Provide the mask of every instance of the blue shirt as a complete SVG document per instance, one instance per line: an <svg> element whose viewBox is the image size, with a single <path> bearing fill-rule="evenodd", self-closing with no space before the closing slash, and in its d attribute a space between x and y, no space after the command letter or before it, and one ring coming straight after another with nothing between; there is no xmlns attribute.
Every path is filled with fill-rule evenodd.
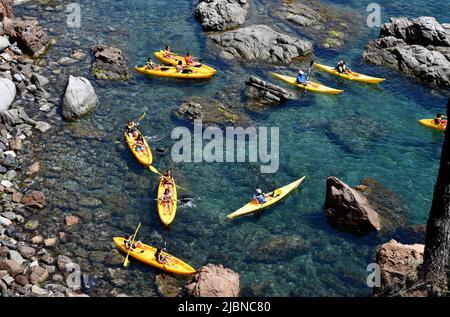
<svg viewBox="0 0 450 317"><path fill-rule="evenodd" d="M298 74L297 79L297 83L306 83L307 81L306 74Z"/></svg>

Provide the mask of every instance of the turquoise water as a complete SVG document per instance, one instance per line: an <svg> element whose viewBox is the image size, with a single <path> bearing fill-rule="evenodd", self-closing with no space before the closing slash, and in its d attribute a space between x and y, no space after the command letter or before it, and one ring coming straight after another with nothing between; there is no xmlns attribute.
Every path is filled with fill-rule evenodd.
<svg viewBox="0 0 450 317"><path fill-rule="evenodd" d="M444 136L419 125L417 120L445 110L446 96L387 69L361 64L361 57L365 44L378 35L379 29L362 29L358 38L350 38L351 45L339 52L315 49L316 59L330 64L343 55L360 72L389 79L379 87L341 81L331 76L316 72L317 79L329 86L345 89L345 93L339 96L306 95L303 99L265 109L262 113L247 111L255 126L280 127L280 170L275 174L259 174L259 164L195 163L174 164L168 155L155 155L155 166L160 170L171 168L179 185L187 189L178 195L193 198L196 206L180 208L170 232L163 231L157 216L155 201L158 178L138 165L125 146L113 142L121 139L123 126L129 118L139 118L144 111L148 115L139 127L153 145L169 152L174 141L170 140L170 131L179 124L170 114L189 96L210 96L227 87L241 86L248 76L255 75L276 83L267 73L277 67L222 61L191 13L195 1L178 0L153 2L137 0L133 1L81 1L82 26L79 30L65 27L64 7L57 8L57 13L27 4L16 11L41 17L50 34L60 39L41 64L49 77L55 67L62 69L62 75L53 77L52 92L61 96L68 74L85 76L93 81L101 102L96 112L76 123L58 122L56 131L42 139L43 152L40 157L46 165L42 177L49 203L42 225L51 234L61 231L63 215L76 214L82 217L81 225L71 234L72 240L59 246L60 251L70 255L95 281L88 294L104 296L117 292L148 296L155 295L154 276L160 272L134 262L130 270L120 272L121 279L129 281L123 285L111 279L107 270L121 268L107 260L113 253L112 236L131 234L138 223L142 223L139 239L153 245L162 245L161 237L166 237L169 252L197 267L210 263L220 263L241 274L242 296L369 296L372 292L366 285L366 266L374 261L376 246L389 240L390 236L372 234L361 239L334 229L326 222L323 209L326 177L333 175L355 186L367 175L399 195L408 207L400 211L410 224L426 224ZM54 66L52 62L76 49L87 50L96 43L116 45L124 50L130 67L144 62L151 53L169 43L174 51L189 51L217 69L219 73L209 81L195 82L149 78L134 73L130 83L104 83L95 81L89 72L90 60L71 66ZM267 190L287 184L303 175L308 175L301 189L257 219L251 217L230 222L225 216L247 202L256 184ZM383 22L390 16L432 15L442 22L448 10L443 10L447 0L425 5L425 1L391 1L383 5ZM277 258L276 254L262 260L253 256L266 241L291 236L301 237L307 247ZM268 20L268 5L263 1L256 1L248 23ZM335 1L346 10L354 10L362 16L369 1ZM292 26L276 21L276 25L298 33ZM295 64L287 68L293 71L301 65ZM366 137L367 126L373 132ZM402 242L408 243L408 236L403 236Z"/></svg>

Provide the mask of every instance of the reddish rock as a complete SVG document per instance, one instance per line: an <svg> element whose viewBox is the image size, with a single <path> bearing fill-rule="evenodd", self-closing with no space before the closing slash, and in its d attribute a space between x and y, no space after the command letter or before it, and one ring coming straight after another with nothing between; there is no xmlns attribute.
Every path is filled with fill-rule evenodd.
<svg viewBox="0 0 450 317"><path fill-rule="evenodd" d="M10 140L9 145L10 150L15 151L20 151L22 148L22 141L19 137L13 138L15 139Z"/></svg>
<svg viewBox="0 0 450 317"><path fill-rule="evenodd" d="M26 276L22 275L19 275L15 277L15 281L18 285L25 286L29 284L29 282Z"/></svg>
<svg viewBox="0 0 450 317"><path fill-rule="evenodd" d="M408 279L413 281L417 276L417 268L423 261L424 245L422 244L406 245L399 243L395 240L391 240L390 242L384 244L377 250L376 259L377 263L380 267L381 273L381 284L379 288L374 288L374 296L381 296L386 292L390 292L402 289Z"/></svg>
<svg viewBox="0 0 450 317"><path fill-rule="evenodd" d="M33 237L31 241L32 241L33 244L38 244L42 243L44 239L43 238L42 236L37 236Z"/></svg>
<svg viewBox="0 0 450 317"><path fill-rule="evenodd" d="M36 162L29 166L29 167L26 173L29 176L35 174L39 172L41 168L41 166L40 162Z"/></svg>
<svg viewBox="0 0 450 317"><path fill-rule="evenodd" d="M221 265L208 264L200 269L194 277L192 283L185 286L186 291L190 296L199 297L235 297L239 296L240 289L239 274L225 268Z"/></svg>
<svg viewBox="0 0 450 317"><path fill-rule="evenodd" d="M10 276L14 277L22 273L23 271L22 267L16 262L12 260L7 259L0 262L0 270L6 270Z"/></svg>
<svg viewBox="0 0 450 317"><path fill-rule="evenodd" d="M325 205L327 219L334 225L340 229L345 230L358 235L363 235L375 230L381 230L381 225L379 215L372 207L367 199L358 192L346 184L335 177L329 177L327 180L327 189Z"/></svg>
<svg viewBox="0 0 450 317"><path fill-rule="evenodd" d="M20 203L22 199L23 195L22 193L18 192L13 192L12 197L12 201L16 203Z"/></svg>
<svg viewBox="0 0 450 317"><path fill-rule="evenodd" d="M65 222L67 226L71 226L75 225L79 222L79 218L77 216L69 215L71 216L66 216L65 218Z"/></svg>
<svg viewBox="0 0 450 317"><path fill-rule="evenodd" d="M128 80L130 76L127 65L124 59L123 54L121 49L113 47L101 45L97 45L92 48L95 58L93 66L93 72L95 76L99 79Z"/></svg>
<svg viewBox="0 0 450 317"><path fill-rule="evenodd" d="M56 243L57 243L57 239L53 237L54 238L49 238L44 240L44 245L47 247L55 247Z"/></svg>
<svg viewBox="0 0 450 317"><path fill-rule="evenodd" d="M19 248L19 253L26 259L28 259L35 255L36 251L34 248L27 246L22 246L20 247Z"/></svg>
<svg viewBox="0 0 450 317"><path fill-rule="evenodd" d="M27 194L23 197L21 201L25 206L33 208L42 209L44 208L45 204L45 196L42 192L38 191L34 191L28 194Z"/></svg>
<svg viewBox="0 0 450 317"><path fill-rule="evenodd" d="M29 282L32 284L37 284L43 282L48 279L49 275L49 273L43 268L39 266L34 266L31 270L31 272L29 276Z"/></svg>
<svg viewBox="0 0 450 317"><path fill-rule="evenodd" d="M50 43L50 39L46 33L43 30L38 21L33 19L23 20L19 18L13 19L4 19L3 23L4 33L9 36L10 42L17 42L19 47L25 52L23 53L29 54L33 57L38 57L43 54L46 50Z"/></svg>
<svg viewBox="0 0 450 317"><path fill-rule="evenodd" d="M3 21L4 18L12 18L13 16L13 6L14 0L0 0L0 22Z"/></svg>

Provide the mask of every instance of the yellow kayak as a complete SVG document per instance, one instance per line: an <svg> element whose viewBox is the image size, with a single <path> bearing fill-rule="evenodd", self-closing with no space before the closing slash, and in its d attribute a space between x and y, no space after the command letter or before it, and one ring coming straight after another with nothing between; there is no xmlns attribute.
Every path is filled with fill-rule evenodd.
<svg viewBox="0 0 450 317"><path fill-rule="evenodd" d="M312 92L328 94L339 94L343 92L343 90L340 90L332 88L322 85L318 83L307 84L306 86L297 83L296 78L275 73L271 74L276 78L281 80L289 84L296 86L301 89L305 89Z"/></svg>
<svg viewBox="0 0 450 317"><path fill-rule="evenodd" d="M275 190L267 195L274 196L266 198L267 202L261 205L257 202L253 200L241 208L230 214L226 217L232 219L257 212L274 204L278 202L289 194L293 190L297 188L303 182L306 177L305 176L290 184Z"/></svg>
<svg viewBox="0 0 450 317"><path fill-rule="evenodd" d="M419 123L430 128L440 131L445 132L446 130L446 126L439 125L434 122L434 119L421 119L423 120L419 120Z"/></svg>
<svg viewBox="0 0 450 317"><path fill-rule="evenodd" d="M143 136L143 138L145 146L145 151L136 151L134 143L136 141L125 132L125 139L128 145L128 146L135 157L141 164L147 167L148 167L152 164L153 160L151 150L147 142ZM139 134L141 134L142 135L139 130L137 130Z"/></svg>
<svg viewBox="0 0 450 317"><path fill-rule="evenodd" d="M353 72L350 74L341 74L339 73L332 67L316 63L315 62L315 67L319 69L339 77L350 80L360 82L374 84L378 84L384 81L385 81L385 79L372 77L365 75L359 73Z"/></svg>
<svg viewBox="0 0 450 317"><path fill-rule="evenodd" d="M159 216L162 223L167 226L171 224L174 220L176 215L177 203L177 191L174 180L174 185L170 186L170 190L171 190L173 194L172 196L172 200L169 204L165 203L161 200L163 196L166 187L163 183L164 179L162 177L158 187L158 191L157 195L158 199L158 203L157 207Z"/></svg>
<svg viewBox="0 0 450 317"><path fill-rule="evenodd" d="M186 64L185 58L181 56L174 53L171 53L172 58L170 58L164 57L164 52L162 49L161 51L155 52L154 55L165 64L168 65L176 66L180 60L181 60L184 65ZM216 73L215 69L207 65L203 64L199 65L201 66L195 66L196 68L200 68L208 72L211 72Z"/></svg>
<svg viewBox="0 0 450 317"><path fill-rule="evenodd" d="M201 68L191 67L186 68L193 72L188 73L182 72L178 72L174 66L163 66L159 69L148 69L144 66L140 67L136 66L135 70L139 72L147 75L151 75L161 77L173 78L190 79L202 79L211 78L215 73Z"/></svg>
<svg viewBox="0 0 450 317"><path fill-rule="evenodd" d="M139 246L134 250L130 250L130 256L144 263L165 271L167 272L184 275L192 274L196 272L196 270L186 263L179 259L167 253L163 252L162 253L166 258L166 262L163 264L159 263L155 257L155 254L157 250L156 248L143 244L144 249ZM127 239L120 237L114 237L113 240L117 247L123 252L128 253L129 249L127 249L124 242ZM140 251L144 250L144 253Z"/></svg>

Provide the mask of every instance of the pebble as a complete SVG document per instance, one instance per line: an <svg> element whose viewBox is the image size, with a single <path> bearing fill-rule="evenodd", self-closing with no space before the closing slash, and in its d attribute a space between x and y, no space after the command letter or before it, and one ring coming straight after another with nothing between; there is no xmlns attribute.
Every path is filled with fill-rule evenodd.
<svg viewBox="0 0 450 317"><path fill-rule="evenodd" d="M22 246L20 247L19 248L19 252L24 258L28 259L35 255L36 251L34 248L27 246Z"/></svg>
<svg viewBox="0 0 450 317"><path fill-rule="evenodd" d="M0 215L12 221L14 221L16 218L16 214L13 212L4 212Z"/></svg>
<svg viewBox="0 0 450 317"><path fill-rule="evenodd" d="M52 108L51 109L51 105L47 103L47 104L42 105L39 109L40 111L45 112L50 112Z"/></svg>
<svg viewBox="0 0 450 317"><path fill-rule="evenodd" d="M32 231L36 230L39 226L39 221L37 220L30 220L26 222L25 227L26 230Z"/></svg>
<svg viewBox="0 0 450 317"><path fill-rule="evenodd" d="M52 126L48 123L43 121L38 121L35 126L36 129L44 133L48 131L51 127Z"/></svg>
<svg viewBox="0 0 450 317"><path fill-rule="evenodd" d="M31 241L34 244L39 244L43 242L43 237L41 236L36 236L32 238Z"/></svg>
<svg viewBox="0 0 450 317"><path fill-rule="evenodd" d="M12 221L2 216L0 216L0 225L7 227L11 225L12 223ZM2 182L3 184L3 181Z"/></svg>
<svg viewBox="0 0 450 317"><path fill-rule="evenodd" d="M17 263L17 264L22 265L25 261L21 255L20 254L20 253L14 250L10 250L9 255L10 259Z"/></svg>
<svg viewBox="0 0 450 317"><path fill-rule="evenodd" d="M69 57L63 57L57 60L58 64L63 65L70 65L78 62L78 61Z"/></svg>
<svg viewBox="0 0 450 317"><path fill-rule="evenodd" d="M47 247L54 247L56 245L57 239L55 238L49 238L44 240L44 245Z"/></svg>
<svg viewBox="0 0 450 317"><path fill-rule="evenodd" d="M49 291L46 290L36 285L33 285L31 289L31 291L34 295L43 296L49 295Z"/></svg>
<svg viewBox="0 0 450 317"><path fill-rule="evenodd" d="M3 277L2 276L2 280L6 283L6 285L10 286L14 281L14 278L8 275L7 275Z"/></svg>
<svg viewBox="0 0 450 317"><path fill-rule="evenodd" d="M14 185L8 180L2 180L0 184L5 187L8 188L12 187Z"/></svg>
<svg viewBox="0 0 450 317"><path fill-rule="evenodd" d="M12 181L16 176L17 174L17 172L13 170L8 170L10 171L7 171L3 178L6 180Z"/></svg>

